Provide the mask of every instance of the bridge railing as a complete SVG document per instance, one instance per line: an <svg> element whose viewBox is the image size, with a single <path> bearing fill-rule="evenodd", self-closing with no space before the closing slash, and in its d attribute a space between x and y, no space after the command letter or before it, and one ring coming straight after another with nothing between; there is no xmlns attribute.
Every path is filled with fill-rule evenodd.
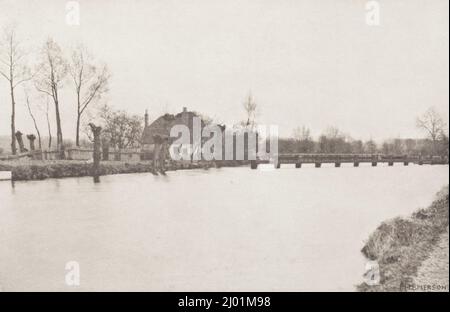
<svg viewBox="0 0 450 312"><path fill-rule="evenodd" d="M432 156L410 155L403 154L399 155L393 154L309 154L294 153L290 154L280 154L276 155L278 160L277 161L281 163L330 163L353 162L390 162L388 163L397 162L402 162L407 163L411 162L420 163L448 163L448 157L442 156Z"/></svg>

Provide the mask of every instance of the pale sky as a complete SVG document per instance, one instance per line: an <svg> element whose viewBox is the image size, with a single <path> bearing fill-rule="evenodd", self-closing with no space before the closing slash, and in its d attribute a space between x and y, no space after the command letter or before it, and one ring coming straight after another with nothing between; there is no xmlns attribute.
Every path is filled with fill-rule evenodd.
<svg viewBox="0 0 450 312"><path fill-rule="evenodd" d="M164 112L178 113L184 106L211 116L218 122L231 123L244 119L242 104L250 89L261 110L257 122L278 125L280 135L290 135L294 127L306 125L315 137L329 126L336 126L355 138L379 140L394 137L420 137L415 125L415 117L434 105L448 121L449 85L448 0L380 0L380 26L367 26L365 0L203 0L155 1L80 0L80 26L71 26L66 23L66 0L0 0L0 27L13 22L18 25L18 34L31 52L32 60L47 37L52 36L67 52L71 46L81 42L99 59L107 63L112 73L108 104L141 115L148 108L152 119ZM61 102L64 138L75 139L75 93L69 80L61 95ZM6 80L0 80L0 135L9 135L10 102ZM26 134L34 130L24 104L22 88L17 88L17 128ZM37 112L41 132L46 132L43 117Z"/></svg>

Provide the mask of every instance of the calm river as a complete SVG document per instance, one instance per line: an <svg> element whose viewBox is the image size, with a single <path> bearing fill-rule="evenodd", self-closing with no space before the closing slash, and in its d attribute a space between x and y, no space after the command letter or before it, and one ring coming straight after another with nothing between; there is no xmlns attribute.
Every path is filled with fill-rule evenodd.
<svg viewBox="0 0 450 312"><path fill-rule="evenodd" d="M306 166L300 169L287 167L276 170L251 170L247 168L231 168L168 172L166 177L149 174L132 174L101 177L101 183L94 184L90 177L26 182L0 182L0 287L5 291L55 291L91 290L120 291L124 290L149 291L255 291L354 290L354 285L361 282L365 261L360 251L369 235L382 221L400 215L408 215L418 208L428 206L439 189L449 181L448 166L411 166L396 165L392 167L382 165L374 168L362 165L358 168L325 166L319 169ZM80 286L65 285L66 264L76 260L80 266Z"/></svg>

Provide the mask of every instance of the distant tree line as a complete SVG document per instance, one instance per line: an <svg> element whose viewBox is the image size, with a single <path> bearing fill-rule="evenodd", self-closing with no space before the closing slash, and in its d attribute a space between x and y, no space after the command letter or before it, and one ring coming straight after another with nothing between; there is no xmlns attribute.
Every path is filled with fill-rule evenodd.
<svg viewBox="0 0 450 312"><path fill-rule="evenodd" d="M309 139L279 138L279 153L313 153L336 154L375 154L398 155L431 155L448 156L449 150L449 144L448 137L446 136L434 143L429 139L391 139L378 143L372 140L365 141L352 139L348 137L334 138L327 137L326 135L321 135L318 140Z"/></svg>
<svg viewBox="0 0 450 312"><path fill-rule="evenodd" d="M446 132L446 125L435 109L429 108L421 117L417 118L417 127L424 132L426 138L416 139L409 138L407 139L395 138L386 140L378 143L372 140L363 141L355 139L341 132L338 128L334 127L329 128L315 140L311 137L309 128L304 127L296 128L291 138L283 138L279 139L279 153L323 153L328 154L332 153L347 154L373 154L377 153L395 155L431 155L448 156L449 152L449 138Z"/></svg>

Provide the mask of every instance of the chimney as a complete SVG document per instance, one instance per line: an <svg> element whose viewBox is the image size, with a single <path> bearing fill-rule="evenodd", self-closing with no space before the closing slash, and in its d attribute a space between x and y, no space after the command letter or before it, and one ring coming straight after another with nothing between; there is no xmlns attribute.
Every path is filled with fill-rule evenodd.
<svg viewBox="0 0 450 312"><path fill-rule="evenodd" d="M186 107L183 107L183 112L182 110L181 117L182 123L188 126L189 126L189 122L188 118L187 109Z"/></svg>
<svg viewBox="0 0 450 312"><path fill-rule="evenodd" d="M144 117L145 127L149 126L148 125L148 116L149 118L148 114L148 110L146 108Z"/></svg>

